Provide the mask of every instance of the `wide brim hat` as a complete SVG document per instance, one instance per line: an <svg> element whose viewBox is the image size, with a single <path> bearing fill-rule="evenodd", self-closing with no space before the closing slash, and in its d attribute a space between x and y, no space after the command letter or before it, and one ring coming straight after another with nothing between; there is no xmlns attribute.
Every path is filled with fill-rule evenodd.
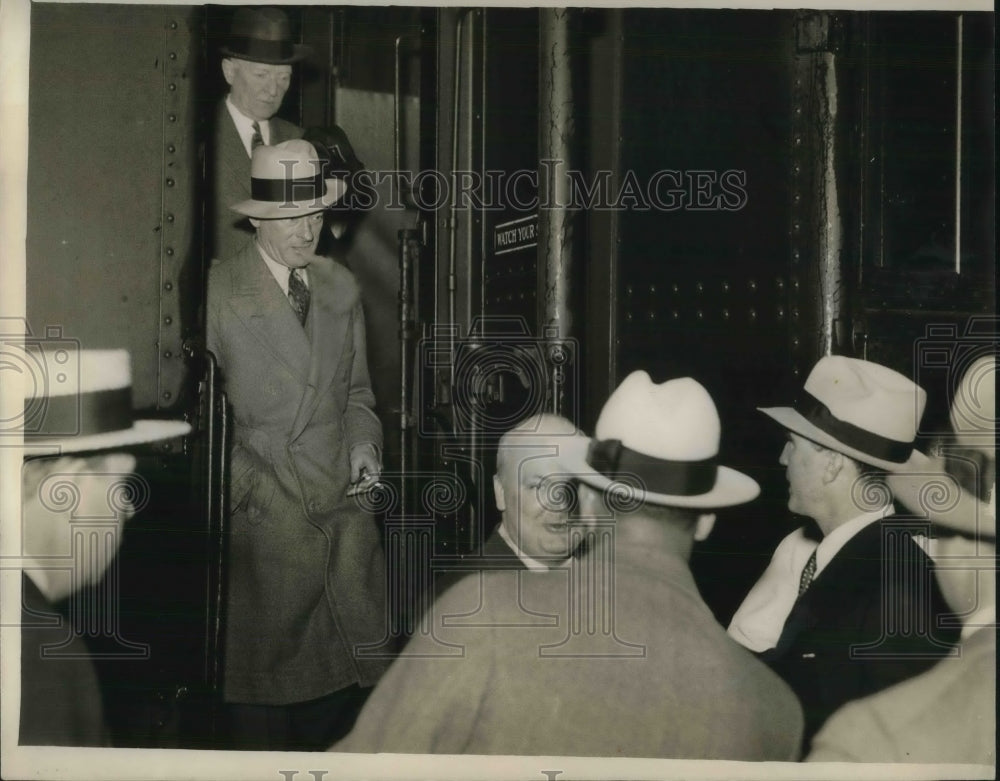
<svg viewBox="0 0 1000 781"><path fill-rule="evenodd" d="M796 407L757 408L786 429L829 449L842 453L857 461L891 472L905 469L914 452L914 443L926 403L926 392L902 374L876 363L842 356L826 356L817 363L804 384L805 402Z"/></svg>
<svg viewBox="0 0 1000 781"><path fill-rule="evenodd" d="M953 395L949 418L958 445L973 449L994 458L996 446L996 399L995 395L997 366L997 356L993 353L975 358L964 371Z"/></svg>
<svg viewBox="0 0 1000 781"><path fill-rule="evenodd" d="M996 533L995 504L987 504L960 486L956 478L946 472L942 460L933 459L916 450L906 466L889 475L887 481L894 497L909 511L921 517L926 517L936 525L949 528L971 537L995 539Z"/></svg>
<svg viewBox="0 0 1000 781"><path fill-rule="evenodd" d="M757 497L760 490L755 480L736 470L717 463L722 426L715 405L705 388L692 378L678 378L655 385L645 371L637 371L627 376L604 405L595 428L595 436L589 440L566 440L564 462L575 478L597 490L618 493L628 498L652 504L685 508L710 509L743 504Z"/></svg>
<svg viewBox="0 0 1000 781"><path fill-rule="evenodd" d="M271 146L262 145L253 150L251 162L251 198L230 206L232 210L249 217L260 219L276 219L297 217L323 210L335 204L346 193L347 183L341 178L324 178L322 162L312 144L299 138Z"/></svg>
<svg viewBox="0 0 1000 781"><path fill-rule="evenodd" d="M270 64L291 64L302 60L312 55L312 47L292 42L290 22L284 12L274 8L261 7L239 8L233 15L229 38L220 49L223 56Z"/></svg>
<svg viewBox="0 0 1000 781"><path fill-rule="evenodd" d="M53 455L122 448L170 439L191 433L191 424L180 420L134 419L132 408L132 378L129 352L123 349L101 350L74 349L67 346L40 345L38 349L27 350L4 343L0 359L4 380L23 389L24 408L18 426L23 434L25 455Z"/></svg>

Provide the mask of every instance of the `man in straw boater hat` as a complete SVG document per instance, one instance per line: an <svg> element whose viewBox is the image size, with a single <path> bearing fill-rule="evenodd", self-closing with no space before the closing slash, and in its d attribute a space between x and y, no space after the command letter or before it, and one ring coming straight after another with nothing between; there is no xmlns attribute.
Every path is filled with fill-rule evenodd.
<svg viewBox="0 0 1000 781"><path fill-rule="evenodd" d="M92 624L95 597L74 601L77 592L100 581L120 545L124 524L148 496L132 482L137 459L127 448L188 434L190 425L182 421L132 419L130 354L124 350L77 350L67 346L28 351L8 343L0 344L0 368L5 386L23 388L24 461L21 476L21 547L22 589L20 745L108 746L109 742L97 678L85 638L77 633L86 621ZM69 622L51 607L69 598ZM113 595L100 601L109 611L118 607ZM100 615L103 627L118 616Z"/></svg>
<svg viewBox="0 0 1000 781"><path fill-rule="evenodd" d="M951 406L951 419L957 446L974 450L985 456L982 479L989 495L987 502L966 490L942 471L942 464L928 457L912 459L906 472L889 477L898 500L918 515L929 518L933 525L932 554L936 561L936 576L947 601L962 621L960 655L943 659L925 673L837 710L815 737L810 761L931 762L995 765L996 759L996 540L995 467L996 409L995 404L996 356L985 356L974 361L963 375Z"/></svg>
<svg viewBox="0 0 1000 781"><path fill-rule="evenodd" d="M233 411L228 574L223 667L224 693L234 747L282 750L324 748L350 725L367 691L387 664L375 654L366 656L357 648L379 643L387 632L384 558L375 521L347 492L365 474L374 479L380 472L381 425L375 414L366 356L365 329L359 288L351 272L334 261L314 254L327 210L346 189L341 179L325 179L315 149L306 141L294 140L255 149L251 169L251 197L231 207L251 219L256 239L234 256L211 267L207 311L208 348L216 355Z"/></svg>
<svg viewBox="0 0 1000 781"><path fill-rule="evenodd" d="M266 7L237 8L232 18L230 33L221 50L223 75L231 90L218 108L214 130L210 204L212 212L207 219L210 230L210 256L219 259L228 258L251 240L252 232L245 219L229 210L231 205L250 198L250 163L253 149L262 144L276 144L303 136L302 128L276 116L290 84L293 64L310 56L310 47L293 42L289 20L282 10Z"/></svg>
<svg viewBox="0 0 1000 781"><path fill-rule="evenodd" d="M939 617L949 610L933 579L933 564L914 539L920 524L893 521L892 495L880 475L903 469L914 453L914 443L927 394L906 377L880 364L841 356L822 357L805 381L805 402L800 406L760 409L786 429L787 440L779 459L789 483L789 510L814 520L822 537L818 542L803 526L785 538L777 548L769 565L734 615L728 631L731 636L766 659L800 696L806 720L806 745L826 718L840 705L920 673L949 652L955 633L940 627Z"/></svg>
<svg viewBox="0 0 1000 781"><path fill-rule="evenodd" d="M451 753L790 760L798 756L803 717L793 694L768 667L725 635L699 594L687 563L694 541L708 536L714 521L713 509L750 502L760 490L751 478L717 463L721 424L709 393L690 377L654 384L645 372L635 372L625 379L602 408L593 441L569 435L559 445L563 477L578 480L580 521L598 527L585 552L566 569L483 573L483 592L509 594L506 604L486 601L472 624L448 630L450 614L463 612L480 581L468 577L442 596L435 609L437 636L416 634L376 688L351 734L334 750ZM459 646L462 655L443 659L441 639ZM511 624L526 612L547 621L531 626Z"/></svg>

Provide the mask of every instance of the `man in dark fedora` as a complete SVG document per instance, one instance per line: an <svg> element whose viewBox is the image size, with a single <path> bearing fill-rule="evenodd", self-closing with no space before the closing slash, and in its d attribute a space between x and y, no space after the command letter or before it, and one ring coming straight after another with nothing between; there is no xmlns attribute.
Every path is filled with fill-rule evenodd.
<svg viewBox="0 0 1000 781"><path fill-rule="evenodd" d="M335 750L375 752L559 755L744 760L796 760L803 719L794 695L766 665L728 638L700 596L687 563L694 541L708 536L714 521L713 509L750 502L760 490L751 478L717 463L721 424L708 392L690 377L654 384L645 372L635 372L624 380L602 409L593 441L570 435L556 440L563 473L579 479L579 522L596 530L586 550L568 567L541 571L490 571L482 576L484 599L471 624L454 625L480 587L477 579L464 579L435 604L435 635L416 633L374 692L352 733Z"/></svg>
<svg viewBox="0 0 1000 781"><path fill-rule="evenodd" d="M768 567L735 614L728 631L733 638L764 657L798 694L805 712L807 744L825 719L839 706L920 673L948 652L956 633L940 628L939 618L949 610L933 577L933 564L918 543L915 524L893 523L892 495L881 475L901 470L914 455L914 442L926 400L926 392L903 375L876 363L840 356L826 356L817 363L805 383L805 402L799 406L760 409L786 429L787 440L780 457L789 485L789 510L814 520L819 536L800 528L781 541Z"/></svg>
<svg viewBox="0 0 1000 781"><path fill-rule="evenodd" d="M126 523L136 511L136 503L150 498L133 475L137 459L129 448L188 434L191 425L179 420L133 420L131 393L132 381L130 357L126 349L93 350L42 346L28 351L7 343L0 344L1 385L12 387L22 379L24 395L24 460L21 475L21 698L18 742L22 745L101 746L111 745L97 674L91 660L94 654L80 628L95 624L94 605L100 603L102 627L116 619L112 602L118 594L106 592L117 580L110 577L97 596L84 590L98 583L114 561ZM69 620L52 606L64 602Z"/></svg>
<svg viewBox="0 0 1000 781"><path fill-rule="evenodd" d="M255 148L249 173L250 197L231 207L248 218L255 231L254 240L235 255L212 266L209 277L207 316L208 348L216 355L233 411L227 608L223 673L233 747L281 750L324 748L350 725L366 693L386 665L381 658L365 657L360 647L382 641L386 627L385 562L374 517L347 494L365 473L375 478L380 472L381 425L375 414L366 356L365 330L359 289L353 275L337 262L314 254L324 223L324 212L345 193L342 179L326 178L314 147L303 139Z"/></svg>
<svg viewBox="0 0 1000 781"><path fill-rule="evenodd" d="M276 116L290 84L293 64L309 56L311 47L293 43L289 21L285 13L275 8L250 7L237 9L233 16L230 35L221 50L223 76L231 89L216 113L213 144L210 209L206 224L209 228L209 256L218 260L230 257L249 241L253 233L245 218L233 213L229 206L249 198L250 164L253 149L260 144L275 144L302 137L303 129Z"/></svg>

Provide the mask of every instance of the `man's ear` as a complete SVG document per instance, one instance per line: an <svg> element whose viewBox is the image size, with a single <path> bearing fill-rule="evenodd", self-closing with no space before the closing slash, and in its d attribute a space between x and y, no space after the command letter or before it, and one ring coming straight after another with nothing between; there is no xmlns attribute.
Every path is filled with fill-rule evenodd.
<svg viewBox="0 0 1000 781"><path fill-rule="evenodd" d="M829 484L834 482L843 470L845 465L845 459L844 455L836 451L829 450L828 453L828 459L823 474L823 478L824 484Z"/></svg>
<svg viewBox="0 0 1000 781"><path fill-rule="evenodd" d="M254 228L258 228L260 226L261 222L258 218L250 217L249 220L252 225Z"/></svg>
<svg viewBox="0 0 1000 781"><path fill-rule="evenodd" d="M224 58L221 63L224 76L227 84L232 85L235 77L235 71L238 66L232 58Z"/></svg>
<svg viewBox="0 0 1000 781"><path fill-rule="evenodd" d="M712 531L716 520L716 514L712 513L708 514L700 514L696 522L694 537L695 541L703 541L708 538Z"/></svg>
<svg viewBox="0 0 1000 781"><path fill-rule="evenodd" d="M493 484L496 508L503 513L506 509L505 496L501 480L496 473L493 477Z"/></svg>

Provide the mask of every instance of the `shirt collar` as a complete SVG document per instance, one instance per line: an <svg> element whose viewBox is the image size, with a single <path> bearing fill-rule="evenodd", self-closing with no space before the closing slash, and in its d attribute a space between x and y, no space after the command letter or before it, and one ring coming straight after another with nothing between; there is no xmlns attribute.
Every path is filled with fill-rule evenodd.
<svg viewBox="0 0 1000 781"><path fill-rule="evenodd" d="M279 285L284 295L288 296L288 280L291 269L279 263L270 257L258 241L254 243L265 264ZM309 285L308 271L306 267L298 269L299 274L304 284Z"/></svg>
<svg viewBox="0 0 1000 781"><path fill-rule="evenodd" d="M500 535L519 559L530 571L539 572L546 572L552 569L548 565L530 556L520 549L518 545L513 540L502 523L498 527Z"/></svg>
<svg viewBox="0 0 1000 781"><path fill-rule="evenodd" d="M232 103L231 96L227 95L225 102L228 111L234 123L248 157L252 156L253 119L245 115ZM270 129L268 120L258 121L263 141L266 145L270 143Z"/></svg>
<svg viewBox="0 0 1000 781"><path fill-rule="evenodd" d="M842 524L825 536L816 549L816 571L814 577L818 575L840 550L855 536L869 525L892 513L894 508L891 503L875 511L862 514Z"/></svg>

